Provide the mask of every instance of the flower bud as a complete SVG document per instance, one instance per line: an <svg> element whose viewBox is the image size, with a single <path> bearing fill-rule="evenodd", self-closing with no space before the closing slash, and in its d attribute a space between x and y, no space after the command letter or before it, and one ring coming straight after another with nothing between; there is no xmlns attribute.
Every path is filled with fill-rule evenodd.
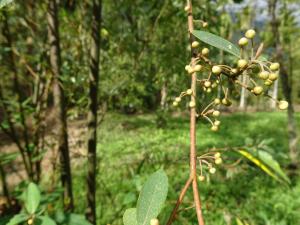
<svg viewBox="0 0 300 225"><path fill-rule="evenodd" d="M205 176L201 175L199 176L198 177L199 181L202 182L205 180Z"/></svg>
<svg viewBox="0 0 300 225"><path fill-rule="evenodd" d="M255 95L259 95L263 93L263 88L260 86L256 86L255 88L254 86L253 92Z"/></svg>
<svg viewBox="0 0 300 225"><path fill-rule="evenodd" d="M221 67L219 66L213 66L212 69L212 73L216 74L217 75L221 73L222 71Z"/></svg>
<svg viewBox="0 0 300 225"><path fill-rule="evenodd" d="M186 71L190 71L188 70L192 67L190 65L186 65L185 68Z"/></svg>
<svg viewBox="0 0 300 225"><path fill-rule="evenodd" d="M238 67L242 69L245 67L246 67L247 63L248 64L247 60L243 59L239 59L241 60L238 60Z"/></svg>
<svg viewBox="0 0 300 225"><path fill-rule="evenodd" d="M151 225L159 225L159 220L157 219L151 219L150 224Z"/></svg>
<svg viewBox="0 0 300 225"><path fill-rule="evenodd" d="M204 56L209 54L209 49L207 48L203 48L201 52L203 54L201 55L205 55Z"/></svg>
<svg viewBox="0 0 300 225"><path fill-rule="evenodd" d="M177 103L181 102L181 97L176 97L175 100L175 102L179 102Z"/></svg>
<svg viewBox="0 0 300 225"><path fill-rule="evenodd" d="M186 94L190 95L194 92L190 89L188 89L186 92Z"/></svg>
<svg viewBox="0 0 300 225"><path fill-rule="evenodd" d="M211 128L211 130L215 132L218 131L219 127L218 129L218 126L213 125Z"/></svg>
<svg viewBox="0 0 300 225"><path fill-rule="evenodd" d="M194 71L198 72L201 71L202 67L201 65L195 65L194 67Z"/></svg>
<svg viewBox="0 0 300 225"><path fill-rule="evenodd" d="M273 63L270 65L270 69L273 71L274 71L278 70L280 66L279 63Z"/></svg>
<svg viewBox="0 0 300 225"><path fill-rule="evenodd" d="M209 87L211 86L211 82L209 81L205 81L204 84L204 86L208 88Z"/></svg>
<svg viewBox="0 0 300 225"><path fill-rule="evenodd" d="M190 101L189 103L189 107L192 108L193 108L197 105L196 104L194 101Z"/></svg>
<svg viewBox="0 0 300 225"><path fill-rule="evenodd" d="M244 37L243 37L239 40L238 44L241 46L246 46L248 43L248 39Z"/></svg>
<svg viewBox="0 0 300 225"><path fill-rule="evenodd" d="M258 76L260 76L258 77L264 80L268 79L269 75L269 72L265 71L261 71L263 72L260 72Z"/></svg>
<svg viewBox="0 0 300 225"><path fill-rule="evenodd" d="M218 98L217 98L215 99L214 100L214 104L219 105L221 102L222 101Z"/></svg>
<svg viewBox="0 0 300 225"><path fill-rule="evenodd" d="M197 41L193 41L192 44L192 48L196 48L201 44Z"/></svg>
<svg viewBox="0 0 300 225"><path fill-rule="evenodd" d="M222 164L222 158L218 158L216 159L215 160L215 164L218 164L216 165Z"/></svg>
<svg viewBox="0 0 300 225"><path fill-rule="evenodd" d="M278 79L278 74L276 73L270 73L268 79L272 81L274 81Z"/></svg>
<svg viewBox="0 0 300 225"><path fill-rule="evenodd" d="M289 104L287 101L281 100L283 101L279 101L278 104L278 108L281 110L286 110L288 108Z"/></svg>
<svg viewBox="0 0 300 225"><path fill-rule="evenodd" d="M254 38L256 33L255 30L251 29L247 30L245 34L246 38L251 39L253 39Z"/></svg>
<svg viewBox="0 0 300 225"><path fill-rule="evenodd" d="M209 171L211 174L215 174L216 170L217 169L213 167L209 169Z"/></svg>
<svg viewBox="0 0 300 225"><path fill-rule="evenodd" d="M220 115L220 111L216 110L214 110L212 114L214 117L219 117Z"/></svg>
<svg viewBox="0 0 300 225"><path fill-rule="evenodd" d="M222 123L218 120L216 120L215 122L214 120L214 125L217 126L218 126Z"/></svg>

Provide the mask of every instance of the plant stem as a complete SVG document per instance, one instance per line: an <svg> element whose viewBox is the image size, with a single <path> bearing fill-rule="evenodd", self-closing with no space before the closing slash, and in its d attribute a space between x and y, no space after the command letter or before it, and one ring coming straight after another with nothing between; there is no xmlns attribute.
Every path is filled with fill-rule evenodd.
<svg viewBox="0 0 300 225"><path fill-rule="evenodd" d="M173 210L171 215L168 220L167 225L171 225L174 220L176 216L176 214L180 205L181 204L186 193L193 180L193 179L191 176L187 181L179 196L179 197Z"/></svg>
<svg viewBox="0 0 300 225"><path fill-rule="evenodd" d="M201 207L201 201L199 195L197 180L197 170L196 172L197 166L196 139L196 108L194 107L195 108L191 108L190 113L190 175L193 179L192 183L193 189L193 193L198 222L199 225L204 225L204 222ZM193 21L192 6L192 2L191 0L187 0L187 3L189 7L188 16L188 26L190 38L190 43L194 42L194 37L192 33L194 29ZM194 94L194 95L191 96L191 101L197 102L196 101L196 90L197 74L193 72L191 80L191 88ZM192 67L196 65L197 52L196 50L192 48L191 52L192 62Z"/></svg>
<svg viewBox="0 0 300 225"><path fill-rule="evenodd" d="M175 218L178 209L183 200L185 194L189 187L192 183L193 191L193 195L198 223L198 225L205 225L203 218L201 207L201 202L198 189L197 176L197 163L196 140L196 108L192 107L190 110L190 176L180 194L176 204L168 221L166 225L171 225ZM194 37L192 34L194 28L193 23L192 5L191 0L187 0L187 5L189 9L188 12L188 25L190 40L190 45L194 41ZM193 95L191 95L191 101L196 103L196 91L197 75L195 71L191 77L191 88ZM197 63L197 50L191 47L191 66L194 67Z"/></svg>

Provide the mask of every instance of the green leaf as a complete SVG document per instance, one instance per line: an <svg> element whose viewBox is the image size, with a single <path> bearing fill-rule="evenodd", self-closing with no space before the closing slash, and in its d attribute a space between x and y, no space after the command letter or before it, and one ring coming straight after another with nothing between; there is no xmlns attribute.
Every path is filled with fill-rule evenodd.
<svg viewBox="0 0 300 225"><path fill-rule="evenodd" d="M0 153L0 165L4 165L9 163L15 160L19 154L18 152L15 152L11 153Z"/></svg>
<svg viewBox="0 0 300 225"><path fill-rule="evenodd" d="M163 170L159 170L150 176L151 177L147 180L142 189L137 203L137 219L138 225L149 225L151 220L152 219L157 217L166 199L168 190L168 179L166 175Z"/></svg>
<svg viewBox="0 0 300 225"><path fill-rule="evenodd" d="M56 222L53 220L48 216L39 216L38 219L37 225L56 225Z"/></svg>
<svg viewBox="0 0 300 225"><path fill-rule="evenodd" d="M195 30L192 32L194 36L203 42L210 45L222 50L223 50L237 57L240 57L240 50L236 45L221 37L211 33L203 31Z"/></svg>
<svg viewBox="0 0 300 225"><path fill-rule="evenodd" d="M123 221L124 225L137 225L137 212L136 208L129 208L131 209L127 209L124 214L123 217Z"/></svg>
<svg viewBox="0 0 300 225"><path fill-rule="evenodd" d="M85 219L85 216L77 214L69 214L68 213L67 218L66 224L71 225L90 225L92 224Z"/></svg>
<svg viewBox="0 0 300 225"><path fill-rule="evenodd" d="M21 223L26 221L29 217L29 215L25 214L21 213L23 214L18 214L13 217L7 224L8 225L17 225Z"/></svg>
<svg viewBox="0 0 300 225"><path fill-rule="evenodd" d="M33 183L30 183L25 193L25 200L24 198L25 203L25 207L28 213L33 214L35 213L40 203L41 197L40 192L37 185Z"/></svg>
<svg viewBox="0 0 300 225"><path fill-rule="evenodd" d="M273 178L278 181L290 183L289 179L282 170L279 164L268 152L261 150L256 150L248 149L246 150L238 150L239 153L251 161L264 171L266 173Z"/></svg>
<svg viewBox="0 0 300 225"><path fill-rule="evenodd" d="M0 9L12 2L14 1L12 0L0 0Z"/></svg>

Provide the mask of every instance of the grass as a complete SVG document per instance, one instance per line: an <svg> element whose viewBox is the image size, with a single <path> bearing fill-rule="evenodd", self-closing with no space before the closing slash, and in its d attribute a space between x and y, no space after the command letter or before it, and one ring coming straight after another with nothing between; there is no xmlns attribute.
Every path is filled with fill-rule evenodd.
<svg viewBox="0 0 300 225"><path fill-rule="evenodd" d="M128 116L117 114L109 114L99 130L99 142L98 146L99 160L98 192L97 196L99 204L97 210L100 225L108 224L117 225L122 225L122 215L126 209L135 206L139 192L145 179L156 170L163 167L168 174L170 187L167 202L160 217L163 225L172 209L178 194L188 175L189 127L188 118L167 118L167 126L161 130L156 127L156 118L153 114L133 116ZM208 225L235 224L235 219L239 218L251 224L290 225L300 224L300 185L299 178L295 178L291 187L281 185L245 160L241 164L235 167L226 169L222 165L214 176L209 177L209 181L201 183L200 190L205 218ZM287 151L288 145L285 113L263 113L246 114L240 113L222 116L222 123L220 131L216 133L211 132L208 124L198 123L197 133L198 151L203 152L212 147L243 146L247 143L267 140L272 155L286 168L288 162ZM78 212L83 212L85 208L85 195L82 191L85 187L84 179L85 171L81 169L75 169L74 183L77 208ZM193 210L189 209L192 205L192 197L189 193L185 199L185 203L175 224L196 224L196 218ZM232 153L225 154L225 165L233 162L238 156Z"/></svg>

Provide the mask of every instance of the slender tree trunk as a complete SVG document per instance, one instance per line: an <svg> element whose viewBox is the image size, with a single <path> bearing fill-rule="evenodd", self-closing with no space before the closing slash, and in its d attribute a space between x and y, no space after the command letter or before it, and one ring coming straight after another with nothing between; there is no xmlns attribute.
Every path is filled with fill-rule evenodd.
<svg viewBox="0 0 300 225"><path fill-rule="evenodd" d="M53 76L53 91L55 112L56 124L56 135L58 143L58 150L60 155L61 173L61 181L64 188L64 192L63 199L65 210L72 211L74 206L73 196L72 189L72 181L70 164L69 149L68 143L67 122L66 109L64 93L62 86L60 82L61 68L60 42L59 35L59 23L58 18L57 5L56 0L48 0L48 9L47 13L48 29L48 39L50 47L50 59L51 69Z"/></svg>
<svg viewBox="0 0 300 225"><path fill-rule="evenodd" d="M92 34L90 54L90 59L89 92L89 101L88 124L88 170L87 183L88 187L87 198L88 203L87 216L88 220L93 224L96 225L96 185L97 163L97 154L96 150L97 144L97 118L98 96L99 69L100 46L100 42L101 18L102 0L93 0L93 9L92 30Z"/></svg>
<svg viewBox="0 0 300 225"><path fill-rule="evenodd" d="M34 180L34 175L32 157L32 152L30 151L29 142L28 128L25 119L25 113L22 102L24 98L19 81L18 71L17 69L14 51L12 36L10 32L10 28L8 23L8 19L7 12L3 11L4 18L3 35L6 39L6 47L9 48L8 57L8 62L12 71L13 76L12 78L14 91L17 96L17 101L20 118L22 126L22 137L25 143L25 148L21 147L20 140L15 140L18 146L21 153L28 176L29 180ZM16 137L18 136L14 128L14 125L11 121L10 126L12 133L10 134ZM1 92L1 98L4 99ZM9 111L8 107L6 111ZM8 120L12 120L9 117Z"/></svg>
<svg viewBox="0 0 300 225"><path fill-rule="evenodd" d="M284 56L284 52L283 47L281 42L279 30L280 22L277 18L276 13L276 8L278 4L278 0L269 0L269 8L272 18L271 22L272 32L275 38L274 46L276 50L276 58L280 65L280 77L284 96L286 100L289 104L287 115L288 115L288 123L289 145L289 153L291 161L293 165L297 166L298 160L299 155L297 147L298 138L297 125L295 117L292 96L292 86L290 82L291 78L285 63Z"/></svg>
<svg viewBox="0 0 300 225"><path fill-rule="evenodd" d="M163 110L165 110L167 105L166 106L167 100L167 82L165 81L164 80L162 85L161 92L161 99L160 103L162 111Z"/></svg>
<svg viewBox="0 0 300 225"><path fill-rule="evenodd" d="M11 205L11 200L9 191L8 186L6 179L6 174L4 170L4 166L0 164L0 172L2 187L3 194L6 198L9 205L10 207Z"/></svg>

